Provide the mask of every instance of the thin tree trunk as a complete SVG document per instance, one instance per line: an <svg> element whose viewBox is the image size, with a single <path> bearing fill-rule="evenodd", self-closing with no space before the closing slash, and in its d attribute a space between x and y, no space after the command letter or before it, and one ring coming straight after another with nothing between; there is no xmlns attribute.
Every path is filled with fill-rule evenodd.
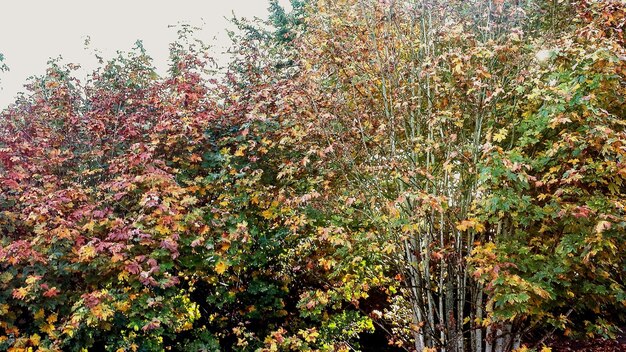
<svg viewBox="0 0 626 352"><path fill-rule="evenodd" d="M493 352L493 343L492 345L493 339L492 340L493 336L492 326L490 324L487 328L486 332L485 341L485 352Z"/></svg>
<svg viewBox="0 0 626 352"><path fill-rule="evenodd" d="M483 291L481 286L476 295L475 305L476 315L476 320L482 324L483 314ZM482 352L483 335L483 331L481 327L472 331L475 331L474 348L474 352Z"/></svg>

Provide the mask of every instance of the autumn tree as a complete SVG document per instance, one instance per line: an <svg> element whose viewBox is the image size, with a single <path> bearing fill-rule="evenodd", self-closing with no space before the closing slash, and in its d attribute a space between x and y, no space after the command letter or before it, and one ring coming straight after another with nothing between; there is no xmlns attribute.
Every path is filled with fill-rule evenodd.
<svg viewBox="0 0 626 352"><path fill-rule="evenodd" d="M510 322L520 330L551 325L550 331L562 330L566 335L615 337L616 327L625 319L624 256L625 251L623 195L624 121L624 39L618 28L625 11L623 4L583 2L578 10L579 29L543 43L544 48L536 52L535 59L527 68L528 76L517 89L524 94L519 101L519 113L511 122L511 126L485 146L481 167L482 189L481 212L492 233L490 240L475 249L472 261L476 267L475 275L486 284L490 295L487 305L492 320Z"/></svg>
<svg viewBox="0 0 626 352"><path fill-rule="evenodd" d="M370 329L371 321L354 310L343 309L351 297L329 297L322 289L327 281L305 256L318 226L313 223L314 209L308 205L323 181L306 161L305 149L297 145L304 135L300 126L284 116L294 116L298 93L288 75L276 75L274 59L256 60L271 50L255 50L242 39L239 72L227 75L223 83L211 77L213 64L202 42L194 39L188 27L182 26L179 40L171 45L169 75L159 78L140 42L134 50L107 61L83 83L72 76L76 66L51 62L46 74L30 81L30 91L3 113L0 146L1 207L0 274L0 347L14 351L36 348L51 350L78 350L101 347L107 350L224 349L242 350L271 349L346 349L360 331Z"/></svg>
<svg viewBox="0 0 626 352"><path fill-rule="evenodd" d="M548 74L554 67L546 64L558 51L544 50L548 42L563 46L562 40L588 33L620 33L604 25L599 28L584 24L601 19L619 26L620 10L588 12L584 2L530 2L480 1L460 2L416 1L347 1L313 3L301 44L302 78L308 94L310 109L301 115L314 127L309 131L312 140L323 141L316 146L327 159L326 167L340 174L343 179L333 191L338 202L329 206L337 212L355 217L369 226L371 249L380 252L384 270L368 272L368 278L386 287L391 297L383 309L369 312L391 335L391 342L407 349L433 348L457 351L508 350L520 346L522 335L537 326L522 301L515 316L507 316L504 296L512 304L521 298L494 292L494 286L481 275L496 276L507 264L475 270L467 259L477 260L486 243L511 243L507 232L501 232L508 214L519 222L524 218L510 209L529 197L522 179L510 179L507 184L488 162L491 145L502 143L515 151L535 122L522 123L519 116L528 116L528 98L547 108L553 99L527 94L527 88L540 86L541 79L531 74ZM563 303L561 295L552 295L530 284L525 289L538 290L522 300L541 302L536 313L543 324L560 315L548 305L550 299ZM607 242L607 273L620 267L614 260L622 249L617 229L615 240ZM619 57L620 44L579 42L580 47L595 53L600 45L611 58ZM597 292L612 292L606 300L620 302L621 287L608 276ZM618 106L620 78L613 76L607 106ZM487 221L483 214L497 209L487 199L507 199L505 208L499 208ZM502 292L514 291L515 283L500 281ZM514 251L529 238L524 237L501 252ZM605 200L612 197L595 184L595 192ZM570 63L577 70L588 70L573 58ZM526 261L526 253L515 253L510 256ZM616 65L605 68L607 73L621 70ZM510 166L524 170L518 163L506 163ZM613 3L608 7L619 9L621 5ZM535 148L528 158L536 158ZM582 274L573 269L572 274L577 277ZM547 265L539 260L534 265Z"/></svg>
<svg viewBox="0 0 626 352"><path fill-rule="evenodd" d="M522 64L516 57L522 45L523 19L518 8L511 6L497 8L483 2L401 2L343 1L339 3L319 2L309 19L304 44L303 65L308 69L304 75L320 93L312 104L320 137L325 141L336 166L345 172L345 199L357 199L359 217L373 224L372 236L386 259L382 277L390 274L397 278L386 284L399 291L397 304L387 305L385 311L375 313L395 331L392 342L407 349L441 348L463 351L470 333L481 350L482 337L473 322L482 315L482 290L466 270L465 259L485 229L471 214L472 205L478 194L478 163L485 137L506 112L505 99L513 100L516 92L511 88Z"/></svg>

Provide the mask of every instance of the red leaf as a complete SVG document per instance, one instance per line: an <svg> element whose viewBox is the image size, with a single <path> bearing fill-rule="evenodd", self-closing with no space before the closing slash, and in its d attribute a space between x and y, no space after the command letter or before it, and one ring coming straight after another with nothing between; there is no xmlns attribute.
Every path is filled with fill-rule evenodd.
<svg viewBox="0 0 626 352"><path fill-rule="evenodd" d="M52 287L54 288L51 288L46 291L45 291L43 295L46 297L52 297L56 296L61 292L56 287Z"/></svg>

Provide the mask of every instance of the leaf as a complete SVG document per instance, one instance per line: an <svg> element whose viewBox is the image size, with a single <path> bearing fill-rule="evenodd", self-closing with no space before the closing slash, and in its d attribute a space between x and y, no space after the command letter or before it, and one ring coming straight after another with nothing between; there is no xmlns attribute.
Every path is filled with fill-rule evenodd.
<svg viewBox="0 0 626 352"><path fill-rule="evenodd" d="M40 335L39 335L35 333L29 338L30 342L33 346L39 346L41 338Z"/></svg>
<svg viewBox="0 0 626 352"><path fill-rule="evenodd" d="M218 261L215 266L215 270L218 275L220 275L224 274L228 267L228 265L223 261Z"/></svg>
<svg viewBox="0 0 626 352"><path fill-rule="evenodd" d="M82 230L89 231L93 231L95 224L95 222L93 221L89 221L89 222L84 225L83 224Z"/></svg>
<svg viewBox="0 0 626 352"><path fill-rule="evenodd" d="M248 147L244 145L239 147L234 154L234 156L241 157L245 156L244 155L244 152L247 148Z"/></svg>
<svg viewBox="0 0 626 352"><path fill-rule="evenodd" d="M57 296L60 292L60 290L55 287L54 287L47 290L43 293L44 296L49 298Z"/></svg>
<svg viewBox="0 0 626 352"><path fill-rule="evenodd" d="M172 232L171 231L168 227L167 227L161 224L160 224L156 226L155 229L160 235L166 235Z"/></svg>
<svg viewBox="0 0 626 352"><path fill-rule="evenodd" d="M22 288L15 289L13 290L12 295L13 297L17 299L22 300L26 297L29 292L29 289L26 287L20 287Z"/></svg>
<svg viewBox="0 0 626 352"><path fill-rule="evenodd" d="M54 325L52 324L43 324L40 329L40 331L45 333L49 335L53 333L55 330L56 329Z"/></svg>
<svg viewBox="0 0 626 352"><path fill-rule="evenodd" d="M84 262L89 260L95 257L96 255L96 248L92 245L86 245L82 247L81 247L79 251L79 260Z"/></svg>
<svg viewBox="0 0 626 352"><path fill-rule="evenodd" d="M493 140L497 142L501 142L506 139L507 133L508 135L508 131L506 128L502 128L493 136Z"/></svg>
<svg viewBox="0 0 626 352"><path fill-rule="evenodd" d="M189 158L189 162L190 160L192 163L196 163L202 161L202 157L200 157L200 156L196 154L192 154Z"/></svg>
<svg viewBox="0 0 626 352"><path fill-rule="evenodd" d="M598 222L595 227L595 232L599 234L611 228L612 224L610 222L603 220L602 220Z"/></svg>

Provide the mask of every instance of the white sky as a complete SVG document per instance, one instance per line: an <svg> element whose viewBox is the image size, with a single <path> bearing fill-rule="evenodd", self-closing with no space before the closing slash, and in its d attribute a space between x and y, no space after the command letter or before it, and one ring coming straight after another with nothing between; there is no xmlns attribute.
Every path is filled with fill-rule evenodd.
<svg viewBox="0 0 626 352"><path fill-rule="evenodd" d="M160 72L164 72L167 66L168 46L176 37L176 28L167 27L181 22L205 28L198 36L208 43L214 43L216 52L223 52L229 43L225 30L229 26L225 16L230 18L233 10L238 17L267 17L268 0L175 0L171 1L157 0L110 0L106 1L84 0L3 0L0 15L0 53L4 54L6 64L10 67L10 72L0 73L0 110L12 103L17 93L24 90L23 85L30 76L43 74L49 58L61 55L65 62L78 63L88 72L98 66L92 50L98 49L105 58L114 56L117 50L127 51L131 49L137 39L141 39ZM91 39L90 50L85 50L84 41L88 35ZM289 0L280 0L285 6Z"/></svg>

